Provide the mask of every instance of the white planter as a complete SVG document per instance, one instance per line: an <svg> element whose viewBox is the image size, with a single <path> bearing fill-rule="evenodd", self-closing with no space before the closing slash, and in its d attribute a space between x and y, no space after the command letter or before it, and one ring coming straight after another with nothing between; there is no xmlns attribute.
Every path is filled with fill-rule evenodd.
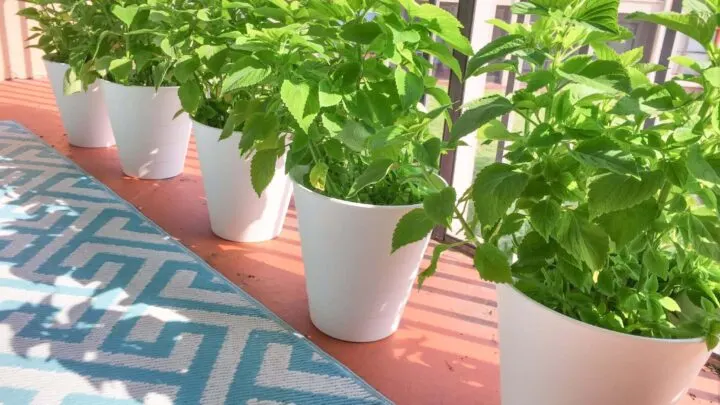
<svg viewBox="0 0 720 405"><path fill-rule="evenodd" d="M393 231L399 219L405 214L421 205L401 206L376 206L349 202L325 197L295 182L295 199L306 279L311 320L318 329L335 338L353 342L368 342L382 339L394 333L397 329L429 240L429 235L425 239L406 246L391 254L391 243Z"/></svg>
<svg viewBox="0 0 720 405"><path fill-rule="evenodd" d="M87 92L81 92L70 95L65 95L63 89L64 76L69 68L67 64L44 60L48 76L69 142L73 146L93 148L113 146L115 142L107 111L100 87L97 82L89 86Z"/></svg>
<svg viewBox="0 0 720 405"><path fill-rule="evenodd" d="M252 187L250 173L250 161L241 157L238 151L238 143L241 136L241 132L234 132L230 138L219 141L221 130L193 121L194 132L206 195L212 231L221 238L239 242L258 242L273 239L282 231L292 192L292 184L285 172L285 156L278 160L275 176L259 198Z"/></svg>
<svg viewBox="0 0 720 405"><path fill-rule="evenodd" d="M191 122L187 114L183 113L173 119L176 113L182 108L177 93L178 87L161 87L157 91L152 87L126 86L103 80L101 86L108 110L110 120L115 136L123 172L129 176L146 179L162 179L176 176L182 172L189 142Z"/></svg>
<svg viewBox="0 0 720 405"><path fill-rule="evenodd" d="M704 341L700 339L675 340L646 338L619 333L580 322L542 306L510 286L500 284L497 288L498 296L500 360L501 368L501 396L503 405L672 405L680 401L710 355Z"/></svg>

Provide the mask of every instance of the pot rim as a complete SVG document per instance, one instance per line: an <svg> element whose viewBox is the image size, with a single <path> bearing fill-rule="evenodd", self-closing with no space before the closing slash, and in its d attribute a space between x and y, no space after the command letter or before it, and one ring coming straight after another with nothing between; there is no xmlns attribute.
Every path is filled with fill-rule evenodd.
<svg viewBox="0 0 720 405"><path fill-rule="evenodd" d="M214 130L222 132L222 130L224 129L215 127L208 125L196 120L194 117L190 116L190 119L193 124L193 125L197 125L205 128ZM240 131L233 131L233 134L239 134L242 132Z"/></svg>
<svg viewBox="0 0 720 405"><path fill-rule="evenodd" d="M522 299L528 301L533 305L537 307L541 310L548 311L557 316L564 318L565 320L585 328L589 328L601 333L605 333L618 336L619 337L631 338L637 340L674 344L705 343L704 337L678 339L660 338L633 335L599 327L576 319L554 310L546 306L531 298L519 290L514 285L508 284L497 285L499 286L508 288L508 291L511 291L516 294ZM503 322L501 318L499 322ZM713 350L709 350L711 353Z"/></svg>
<svg viewBox="0 0 720 405"><path fill-rule="evenodd" d="M362 209L402 210L421 208L423 204L421 203L406 205L379 205L360 203L348 201L332 197L329 197L319 193L306 187L302 184L295 180L294 176L290 173L289 177L294 186L300 188L325 200L338 204Z"/></svg>
<svg viewBox="0 0 720 405"><path fill-rule="evenodd" d="M103 83L105 83L117 86L126 88L139 89L150 89L155 90L155 86L146 86L130 85L126 85L114 82L109 80L105 78L98 78L97 80ZM157 89L174 89L178 90L180 86L161 86Z"/></svg>
<svg viewBox="0 0 720 405"><path fill-rule="evenodd" d="M69 67L70 66L69 63L63 62L59 62L50 60L46 58L48 56L43 54L42 59L45 63L47 63L61 65Z"/></svg>

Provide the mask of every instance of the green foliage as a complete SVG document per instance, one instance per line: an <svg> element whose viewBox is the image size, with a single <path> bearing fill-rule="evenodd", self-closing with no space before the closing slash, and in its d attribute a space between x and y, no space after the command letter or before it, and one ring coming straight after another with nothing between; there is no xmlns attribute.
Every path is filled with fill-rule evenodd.
<svg viewBox="0 0 720 405"><path fill-rule="evenodd" d="M666 338L705 337L710 348L717 343L720 328L720 218L717 206L720 195L720 51L711 39L718 25L716 2L697 0L685 5L686 13L634 14L636 19L664 24L697 40L706 48L710 63L700 63L681 56L673 60L698 72L692 79L704 91L685 92L679 78L663 84L653 84L645 75L659 67L641 63L642 47L618 55L607 43L628 38L627 32L618 26L617 0L531 0L513 4L513 11L538 16L532 27L495 22L510 34L493 41L469 59L468 70L473 75L483 74L515 57L531 70L518 78L527 85L510 96L490 96L470 105L452 128L453 142L476 130L483 139L510 141L503 163L491 164L479 172L472 186L451 210L446 205L455 198L434 195L425 198L436 208L425 212L438 224L460 223L465 237L461 242L476 245L475 266L483 279L511 284L549 308L591 324L630 334ZM510 132L497 119L508 112L519 115L525 123L522 132ZM431 276L446 245L439 246L421 280ZM400 221L407 236L413 232L410 214ZM577 55L577 50L587 45L594 50L594 56ZM431 222L417 211L411 217L424 219L426 228ZM465 214L474 206L470 220Z"/></svg>

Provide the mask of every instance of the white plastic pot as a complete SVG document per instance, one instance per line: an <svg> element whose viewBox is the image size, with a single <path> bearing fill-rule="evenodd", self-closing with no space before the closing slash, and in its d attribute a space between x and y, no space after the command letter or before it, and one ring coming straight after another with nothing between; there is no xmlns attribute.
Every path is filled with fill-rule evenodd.
<svg viewBox="0 0 720 405"><path fill-rule="evenodd" d="M421 205L397 206L378 206L354 203L326 197L295 183L295 197L311 320L317 328L331 337L352 342L368 342L382 339L394 333L397 329L430 237L406 246L391 254L391 244L393 231L400 217Z"/></svg>
<svg viewBox="0 0 720 405"><path fill-rule="evenodd" d="M207 200L212 231L221 238L239 242L258 242L273 239L282 231L292 192L292 184L285 172L285 155L277 161L275 176L259 198L251 185L250 161L243 158L238 151L238 143L241 136L241 132L234 132L232 136L219 142L221 130L193 121L194 132Z"/></svg>
<svg viewBox="0 0 720 405"><path fill-rule="evenodd" d="M65 75L69 68L67 64L44 60L45 65L48 76L69 142L72 146L95 148L113 146L115 142L107 111L100 87L97 82L89 86L87 92L81 92L68 95L64 95L63 84Z"/></svg>
<svg viewBox="0 0 720 405"><path fill-rule="evenodd" d="M498 297L500 361L501 367L501 393L503 405L671 405L679 402L710 356L704 340L698 339L677 340L646 338L619 333L583 323L554 311L529 298L511 286L498 285Z"/></svg>
<svg viewBox="0 0 720 405"><path fill-rule="evenodd" d="M177 93L179 87L160 87L157 91L152 87L126 86L103 80L101 86L107 107L110 120L115 136L119 155L123 172L129 176L145 179L162 179L176 176L183 171L190 136L191 122L187 114L183 113L173 119L176 113L182 108Z"/></svg>

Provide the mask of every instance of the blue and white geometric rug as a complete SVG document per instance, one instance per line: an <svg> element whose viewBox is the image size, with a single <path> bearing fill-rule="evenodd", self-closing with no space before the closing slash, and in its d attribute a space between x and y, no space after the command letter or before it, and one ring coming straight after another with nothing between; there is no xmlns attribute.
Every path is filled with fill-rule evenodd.
<svg viewBox="0 0 720 405"><path fill-rule="evenodd" d="M311 404L385 404L389 401L286 324L180 244L119 197L25 129L12 122L0 121L0 404L69 405L188 404L245 404L252 405Z"/></svg>

